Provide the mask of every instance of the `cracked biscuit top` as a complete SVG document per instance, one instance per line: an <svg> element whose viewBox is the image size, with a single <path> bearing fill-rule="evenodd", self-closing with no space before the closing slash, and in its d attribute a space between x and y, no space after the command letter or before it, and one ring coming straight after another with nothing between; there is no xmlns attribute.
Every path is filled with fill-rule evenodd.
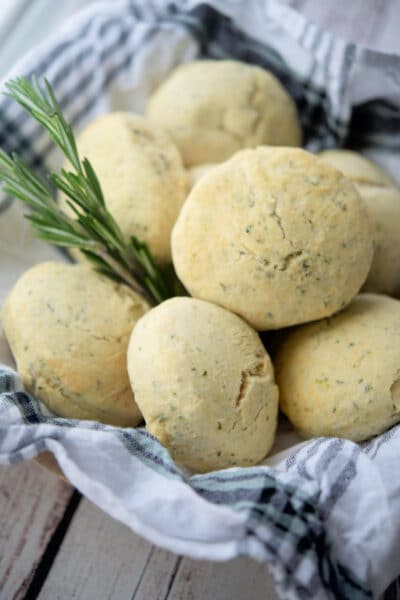
<svg viewBox="0 0 400 600"><path fill-rule="evenodd" d="M276 356L276 372L281 396L280 401L282 410L301 434L306 437L332 436L361 441L385 431L393 425L400 422L400 301L382 295L361 294L342 312L330 318L303 326L288 332Z"/></svg>
<svg viewBox="0 0 400 600"><path fill-rule="evenodd" d="M147 428L170 450L173 459L193 470L201 472L238 465L247 466L255 464L263 459L272 446L275 435L278 407L278 390L275 384L272 364L257 333L239 317L215 305L195 299L177 297L162 303L139 320L133 331L128 350L128 369L136 400L145 419Z"/></svg>
<svg viewBox="0 0 400 600"><path fill-rule="evenodd" d="M180 150L186 166L223 161L242 148L255 147L261 144L293 146L301 146L302 134L296 107L292 99L276 78L270 73L261 68L234 61L219 61L205 60L191 63L177 67L155 92L148 103L147 114L150 119L169 130Z"/></svg>
<svg viewBox="0 0 400 600"><path fill-rule="evenodd" d="M326 317L346 306L357 293L365 280L372 262L373 244L368 213L356 189L341 173L306 151L289 148L261 147L239 152L230 160L214 168L195 185L183 207L172 234L172 255L177 274L192 296L216 303L238 314L259 330L275 329Z"/></svg>
<svg viewBox="0 0 400 600"><path fill-rule="evenodd" d="M69 418L90 419L121 426L137 425L141 418L140 412L135 404L126 369L126 353L130 334L135 323L149 307L143 299L127 287L114 282L85 265L72 265L48 262L37 265L23 274L6 299L2 314L3 326L25 388L58 415Z"/></svg>

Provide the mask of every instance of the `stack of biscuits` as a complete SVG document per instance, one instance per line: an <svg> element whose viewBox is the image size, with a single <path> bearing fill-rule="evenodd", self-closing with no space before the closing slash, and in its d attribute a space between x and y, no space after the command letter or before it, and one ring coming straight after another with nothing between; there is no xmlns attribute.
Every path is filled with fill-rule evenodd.
<svg viewBox="0 0 400 600"><path fill-rule="evenodd" d="M147 243L160 269L172 265L187 295L174 297L154 307L129 288L93 271L80 251L71 251L78 264L44 263L26 272L11 291L3 309L3 325L25 387L58 415L69 418L92 419L118 426L138 426L144 418L147 429L165 445L178 463L195 472L257 464L270 452L275 438L280 409L303 437L336 436L362 442L400 422L400 269L400 191L395 182L367 158L349 150L327 150L315 155L302 149L301 119L295 103L279 81L265 69L237 62L203 60L177 67L150 97L145 116L121 112L104 115L88 125L78 138L78 153L90 160L101 183L107 206L127 239L133 235ZM274 352L268 350L258 333L274 330ZM59 203L67 213L70 209L62 196Z"/></svg>

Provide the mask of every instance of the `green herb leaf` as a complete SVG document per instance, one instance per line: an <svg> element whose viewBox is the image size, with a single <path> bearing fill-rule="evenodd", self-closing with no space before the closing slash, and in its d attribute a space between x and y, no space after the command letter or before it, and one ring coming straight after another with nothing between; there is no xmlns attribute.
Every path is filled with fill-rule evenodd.
<svg viewBox="0 0 400 600"><path fill-rule="evenodd" d="M134 237L126 241L117 223L106 207L105 199L97 175L88 159L80 159L75 138L72 129L65 119L50 83L44 79L44 88L34 76L31 81L22 77L5 83L7 94L13 99L44 128L72 167L72 171L64 169L49 176L50 182L67 197L67 203L74 213L72 218L59 208L53 189L46 180L39 176L15 154L9 156L0 148L0 178L5 192L21 200L32 208L32 212L26 216L35 228L37 237L60 246L79 248L91 262L95 269L113 279L123 282L142 295L152 304L156 304L174 295L173 287L156 264L147 245Z"/></svg>

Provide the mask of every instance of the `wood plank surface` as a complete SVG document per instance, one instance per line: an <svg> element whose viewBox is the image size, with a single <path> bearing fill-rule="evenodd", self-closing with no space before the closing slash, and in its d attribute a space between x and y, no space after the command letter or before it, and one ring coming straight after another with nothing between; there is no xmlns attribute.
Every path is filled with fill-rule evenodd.
<svg viewBox="0 0 400 600"><path fill-rule="evenodd" d="M63 516L72 494L72 487L31 462L21 464L0 467L0 598L7 600L23 598L31 582L36 568L56 528Z"/></svg>
<svg viewBox="0 0 400 600"><path fill-rule="evenodd" d="M166 600L168 596L182 558L170 552L157 548L153 547L150 557L139 583L133 593L132 600L147 600L151 598L153 600Z"/></svg>
<svg viewBox="0 0 400 600"><path fill-rule="evenodd" d="M41 600L102 599L130 600L146 565L152 549L151 544L136 535L125 526L109 517L87 500L83 499L75 514L49 574L38 597ZM154 600L150 595L147 600Z"/></svg>
<svg viewBox="0 0 400 600"><path fill-rule="evenodd" d="M140 582L133 595L132 600L265 600L277 600L278 596L275 591L272 579L265 565L244 557L222 563L203 561L197 561L187 558L178 557L170 552L154 548Z"/></svg>
<svg viewBox="0 0 400 600"><path fill-rule="evenodd" d="M266 566L248 558L243 557L224 563L216 563L205 561L194 561L186 558L181 561L169 593L167 597L168 600L248 600L278 600L271 578ZM147 599L152 598L148 595Z"/></svg>
<svg viewBox="0 0 400 600"><path fill-rule="evenodd" d="M266 566L245 557L224 563L191 560L152 546L121 524L111 519L88 501L83 500L76 512L51 570L38 597L41 600L95 599L142 600L244 600L277 600L276 594Z"/></svg>

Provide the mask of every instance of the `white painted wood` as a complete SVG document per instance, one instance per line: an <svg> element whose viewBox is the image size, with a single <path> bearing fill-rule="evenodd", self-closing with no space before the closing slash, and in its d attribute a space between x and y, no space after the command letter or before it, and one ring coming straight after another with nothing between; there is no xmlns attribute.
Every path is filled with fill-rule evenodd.
<svg viewBox="0 0 400 600"><path fill-rule="evenodd" d="M186 558L180 558L169 552L154 548L138 586L131 600L277 600L277 596L269 573L266 566L247 558L241 558L223 563L216 563L205 561L197 561Z"/></svg>
<svg viewBox="0 0 400 600"><path fill-rule="evenodd" d="M278 600L271 577L265 565L244 557L224 563L215 563L203 561L195 561L188 559L183 559L179 567L167 598L169 600Z"/></svg>
<svg viewBox="0 0 400 600"><path fill-rule="evenodd" d="M39 596L39 600L90 599L147 600L243 600L248 598L252 600L277 600L267 567L245 557L225 563L215 563L181 558L174 554L154 547L119 523L111 519L88 501L83 500L77 510L50 572Z"/></svg>
<svg viewBox="0 0 400 600"><path fill-rule="evenodd" d="M11 599L16 600L23 598L31 580L35 569L55 528L64 514L65 508L72 493L71 486L42 469L31 461L23 464L0 467L0 598L7 600Z"/></svg>
<svg viewBox="0 0 400 600"><path fill-rule="evenodd" d="M138 586L133 591L132 600L164 600L168 597L168 593L171 586L178 567L182 559L173 553L153 547L151 555Z"/></svg>
<svg viewBox="0 0 400 600"><path fill-rule="evenodd" d="M39 600L63 600L76 599L89 600L96 599L131 600L133 592L138 583L151 551L151 545L131 532L127 527L109 517L87 500L82 500L71 522L70 526L50 571L39 595Z"/></svg>

